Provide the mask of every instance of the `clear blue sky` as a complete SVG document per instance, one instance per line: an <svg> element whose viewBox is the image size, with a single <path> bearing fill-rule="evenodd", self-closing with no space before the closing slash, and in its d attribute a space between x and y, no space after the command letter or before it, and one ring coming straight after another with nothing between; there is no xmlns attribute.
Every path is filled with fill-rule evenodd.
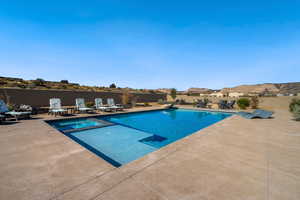
<svg viewBox="0 0 300 200"><path fill-rule="evenodd" d="M186 1L172 0L92 0L88 1L68 0L35 1L31 0L10 1L1 1L0 10L0 76L21 77L25 79L31 79L42 78L48 80L58 80L65 79L87 85L106 86L113 82L122 87L145 88L174 87L181 90L191 87L200 87L219 88L244 84L271 82L283 82L300 81L300 0L253 0L249 1L213 0L190 0Z"/></svg>

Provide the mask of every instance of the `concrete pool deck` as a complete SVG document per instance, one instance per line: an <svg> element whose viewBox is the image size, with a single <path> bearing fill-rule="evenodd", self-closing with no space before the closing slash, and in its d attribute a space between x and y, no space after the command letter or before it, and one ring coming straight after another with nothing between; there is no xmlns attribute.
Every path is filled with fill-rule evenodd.
<svg viewBox="0 0 300 200"><path fill-rule="evenodd" d="M237 116L233 116L147 155L120 168L116 168L48 125L43 120L52 118L46 115L39 119L25 120L9 125L0 125L0 199L79 199L86 200L90 199L103 200L149 200L168 199L177 200L226 199L230 200L239 199L243 200L248 199L300 200L300 123L293 121L288 110L275 110L274 119L260 120L261 119L248 120ZM132 110L132 111L143 110L144 108Z"/></svg>

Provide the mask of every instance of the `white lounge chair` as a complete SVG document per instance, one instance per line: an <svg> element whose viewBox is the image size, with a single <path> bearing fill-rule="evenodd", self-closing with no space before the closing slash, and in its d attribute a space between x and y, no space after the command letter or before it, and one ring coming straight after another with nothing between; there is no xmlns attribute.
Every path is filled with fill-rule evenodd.
<svg viewBox="0 0 300 200"><path fill-rule="evenodd" d="M21 118L30 118L30 116L31 112L23 112L9 111L8 107L7 106L4 101L0 99L0 113L5 115L6 116L12 117L16 119L17 120Z"/></svg>
<svg viewBox="0 0 300 200"><path fill-rule="evenodd" d="M115 104L114 99L112 98L108 98L107 101L108 106L113 108L114 109L119 110L123 110L123 106L121 105L119 105Z"/></svg>
<svg viewBox="0 0 300 200"><path fill-rule="evenodd" d="M103 105L103 103L102 98L96 98L95 101L95 107L97 110L104 111L112 111L113 108Z"/></svg>
<svg viewBox="0 0 300 200"><path fill-rule="evenodd" d="M76 109L80 112L87 112L92 111L95 109L91 108L86 107L85 102L83 98L77 98L76 101Z"/></svg>
<svg viewBox="0 0 300 200"><path fill-rule="evenodd" d="M57 114L62 115L67 113L67 110L63 109L61 106L61 100L58 98L52 98L51 97L50 102L49 114L54 114L56 116Z"/></svg>

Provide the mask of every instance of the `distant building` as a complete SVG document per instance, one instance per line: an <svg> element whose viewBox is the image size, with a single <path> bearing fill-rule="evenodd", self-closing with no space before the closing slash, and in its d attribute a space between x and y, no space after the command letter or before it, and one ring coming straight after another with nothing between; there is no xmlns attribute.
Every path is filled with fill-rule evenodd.
<svg viewBox="0 0 300 200"><path fill-rule="evenodd" d="M296 96L296 94L292 94L286 93L284 94L280 93L275 96Z"/></svg>
<svg viewBox="0 0 300 200"><path fill-rule="evenodd" d="M207 94L205 93L206 94L201 93L198 95L201 97L205 97L210 95L211 94Z"/></svg>
<svg viewBox="0 0 300 200"><path fill-rule="evenodd" d="M187 95L194 96L204 96L209 94L212 93L212 90L207 88L190 88L186 91Z"/></svg>
<svg viewBox="0 0 300 200"><path fill-rule="evenodd" d="M186 91L189 93L200 93L198 94L203 93L209 93L212 91L210 89L206 88L190 88Z"/></svg>
<svg viewBox="0 0 300 200"><path fill-rule="evenodd" d="M230 97L237 98L245 95L243 94L245 93L237 92L229 92L228 96Z"/></svg>
<svg viewBox="0 0 300 200"><path fill-rule="evenodd" d="M276 94L272 93L263 93L265 94L261 94L261 96L268 97L273 97L278 96ZM285 96L286 96L286 95L285 94Z"/></svg>
<svg viewBox="0 0 300 200"><path fill-rule="evenodd" d="M262 96L262 94L256 93L247 93L246 96L253 97L257 97Z"/></svg>
<svg viewBox="0 0 300 200"><path fill-rule="evenodd" d="M177 95L186 95L186 91L177 91Z"/></svg>
<svg viewBox="0 0 300 200"><path fill-rule="evenodd" d="M226 96L222 93L220 92L219 92L214 92L216 93L212 93L208 95L212 97L216 97L221 98Z"/></svg>

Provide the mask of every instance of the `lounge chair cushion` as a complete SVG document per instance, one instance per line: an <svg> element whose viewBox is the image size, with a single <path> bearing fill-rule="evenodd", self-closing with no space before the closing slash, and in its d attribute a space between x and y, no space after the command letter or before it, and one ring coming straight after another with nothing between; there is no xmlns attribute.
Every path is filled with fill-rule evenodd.
<svg viewBox="0 0 300 200"><path fill-rule="evenodd" d="M67 110L63 109L53 109L49 111L55 113L63 112L67 112Z"/></svg>
<svg viewBox="0 0 300 200"><path fill-rule="evenodd" d="M62 109L61 106L61 100L58 98L52 98L48 101L50 101L50 109L53 110L57 110Z"/></svg>
<svg viewBox="0 0 300 200"><path fill-rule="evenodd" d="M100 106L95 109L104 110L110 110L111 108L112 107Z"/></svg>
<svg viewBox="0 0 300 200"><path fill-rule="evenodd" d="M123 105L118 104L114 105L117 106L119 108L124 108Z"/></svg>
<svg viewBox="0 0 300 200"><path fill-rule="evenodd" d="M23 116L27 116L29 117L31 113L32 112L23 112L9 111L8 107L7 106L3 100L0 100L0 112L6 115L12 116L17 118L18 117Z"/></svg>
<svg viewBox="0 0 300 200"><path fill-rule="evenodd" d="M76 107L79 108L85 108L86 106L85 107L85 102L83 98L77 98L76 101Z"/></svg>
<svg viewBox="0 0 300 200"><path fill-rule="evenodd" d="M80 111L85 111L94 110L92 108L82 107L77 109Z"/></svg>
<svg viewBox="0 0 300 200"><path fill-rule="evenodd" d="M103 102L101 98L96 98L95 101L95 108L102 111L111 111L113 108L114 110L114 108L106 106L103 105Z"/></svg>
<svg viewBox="0 0 300 200"><path fill-rule="evenodd" d="M106 106L103 105L103 102L101 98L96 98L95 101L95 105L96 109L100 109Z"/></svg>
<svg viewBox="0 0 300 200"><path fill-rule="evenodd" d="M9 117L13 117L17 120L22 118L25 119L30 118L30 116L31 112L21 112L12 111L8 112L5 112L5 115Z"/></svg>
<svg viewBox="0 0 300 200"><path fill-rule="evenodd" d="M115 104L114 99L112 98L108 98L107 101L108 106L114 108L123 108L123 106L118 104Z"/></svg>
<svg viewBox="0 0 300 200"><path fill-rule="evenodd" d="M76 106L77 110L82 111L91 111L95 109L86 107L85 102L83 98L77 98L76 101Z"/></svg>
<svg viewBox="0 0 300 200"><path fill-rule="evenodd" d="M50 101L50 106L49 113L55 113L55 115L58 114L62 114L67 113L67 110L62 108L61 104L61 100L58 98L51 98Z"/></svg>
<svg viewBox="0 0 300 200"><path fill-rule="evenodd" d="M19 112L12 111L4 113L10 115L15 116L28 115L32 114L30 113L32 112Z"/></svg>
<svg viewBox="0 0 300 200"><path fill-rule="evenodd" d="M112 98L108 98L107 101L108 107L114 110L123 110L123 106L118 104L115 104L114 99Z"/></svg>

